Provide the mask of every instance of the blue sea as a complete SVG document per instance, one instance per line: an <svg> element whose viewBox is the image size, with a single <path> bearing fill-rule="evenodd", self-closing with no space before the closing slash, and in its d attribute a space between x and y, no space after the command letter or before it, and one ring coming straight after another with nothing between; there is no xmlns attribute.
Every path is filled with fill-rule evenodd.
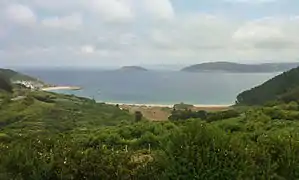
<svg viewBox="0 0 299 180"><path fill-rule="evenodd" d="M27 74L37 77L46 82L58 85L79 86L84 89L76 91L70 90L60 90L55 92L78 95L79 96L93 98L100 102L125 103L148 104L173 104L182 102L194 104L215 105L225 105L234 103L238 94L243 91L258 85L280 73L193 73L169 71L128 72L117 71L97 70L61 69L27 69L21 71Z"/></svg>

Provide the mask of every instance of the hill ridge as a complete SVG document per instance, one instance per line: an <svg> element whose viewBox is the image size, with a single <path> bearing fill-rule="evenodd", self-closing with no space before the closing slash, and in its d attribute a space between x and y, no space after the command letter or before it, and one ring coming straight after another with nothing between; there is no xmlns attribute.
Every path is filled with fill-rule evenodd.
<svg viewBox="0 0 299 180"><path fill-rule="evenodd" d="M246 64L231 62L220 61L218 62L211 62L192 65L181 69L181 71L188 72L226 72L247 73L254 73L273 72L283 72L299 66L299 63L294 62L286 63L271 63L251 64Z"/></svg>

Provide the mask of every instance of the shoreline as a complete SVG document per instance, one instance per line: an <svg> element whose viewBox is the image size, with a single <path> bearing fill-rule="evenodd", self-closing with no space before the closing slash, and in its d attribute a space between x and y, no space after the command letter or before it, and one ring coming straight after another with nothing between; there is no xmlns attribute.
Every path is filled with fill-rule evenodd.
<svg viewBox="0 0 299 180"><path fill-rule="evenodd" d="M41 88L42 91L48 91L63 90L78 90L83 89L81 87L71 86L57 86L53 87L49 87Z"/></svg>
<svg viewBox="0 0 299 180"><path fill-rule="evenodd" d="M120 106L128 106L145 107L159 107L164 108L162 107L169 108L173 108L174 104L155 104L139 103L122 103L106 102L102 102L109 105L116 105L118 104ZM194 104L193 107L196 108L227 108L233 106L233 104L226 104L228 105L218 104L220 105L215 104L211 105L212 104Z"/></svg>

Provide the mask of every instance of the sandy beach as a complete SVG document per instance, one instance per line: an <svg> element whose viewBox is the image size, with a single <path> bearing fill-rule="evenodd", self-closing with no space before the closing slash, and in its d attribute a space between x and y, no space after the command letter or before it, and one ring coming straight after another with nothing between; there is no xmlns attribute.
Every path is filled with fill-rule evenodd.
<svg viewBox="0 0 299 180"><path fill-rule="evenodd" d="M43 88L40 90L47 91L62 90L80 90L81 88L82 87L70 86L57 86L53 87L49 87Z"/></svg>
<svg viewBox="0 0 299 180"><path fill-rule="evenodd" d="M117 105L117 104L119 105L128 106L151 107L160 107L171 108L175 105L173 104L149 104L143 103L145 104L131 103L120 103L104 102L107 104L113 105ZM196 104L192 106L194 106L194 108L226 108L232 106L232 104L222 105L210 105L200 104Z"/></svg>

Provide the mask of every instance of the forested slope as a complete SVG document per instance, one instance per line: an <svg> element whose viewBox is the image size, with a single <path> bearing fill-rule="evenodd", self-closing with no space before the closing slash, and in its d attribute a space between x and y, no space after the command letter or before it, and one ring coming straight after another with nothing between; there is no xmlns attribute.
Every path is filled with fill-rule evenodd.
<svg viewBox="0 0 299 180"><path fill-rule="evenodd" d="M249 90L243 92L237 96L237 104L254 105L261 105L269 101L275 101L279 100L286 101L299 100L299 68L295 68L291 70L283 73L273 78L261 85Z"/></svg>
<svg viewBox="0 0 299 180"><path fill-rule="evenodd" d="M0 73L0 91L12 92L12 86L8 78L7 78Z"/></svg>
<svg viewBox="0 0 299 180"><path fill-rule="evenodd" d="M24 74L10 69L6 69L0 68L0 76L4 76L5 77L11 81L39 81L38 79Z"/></svg>

